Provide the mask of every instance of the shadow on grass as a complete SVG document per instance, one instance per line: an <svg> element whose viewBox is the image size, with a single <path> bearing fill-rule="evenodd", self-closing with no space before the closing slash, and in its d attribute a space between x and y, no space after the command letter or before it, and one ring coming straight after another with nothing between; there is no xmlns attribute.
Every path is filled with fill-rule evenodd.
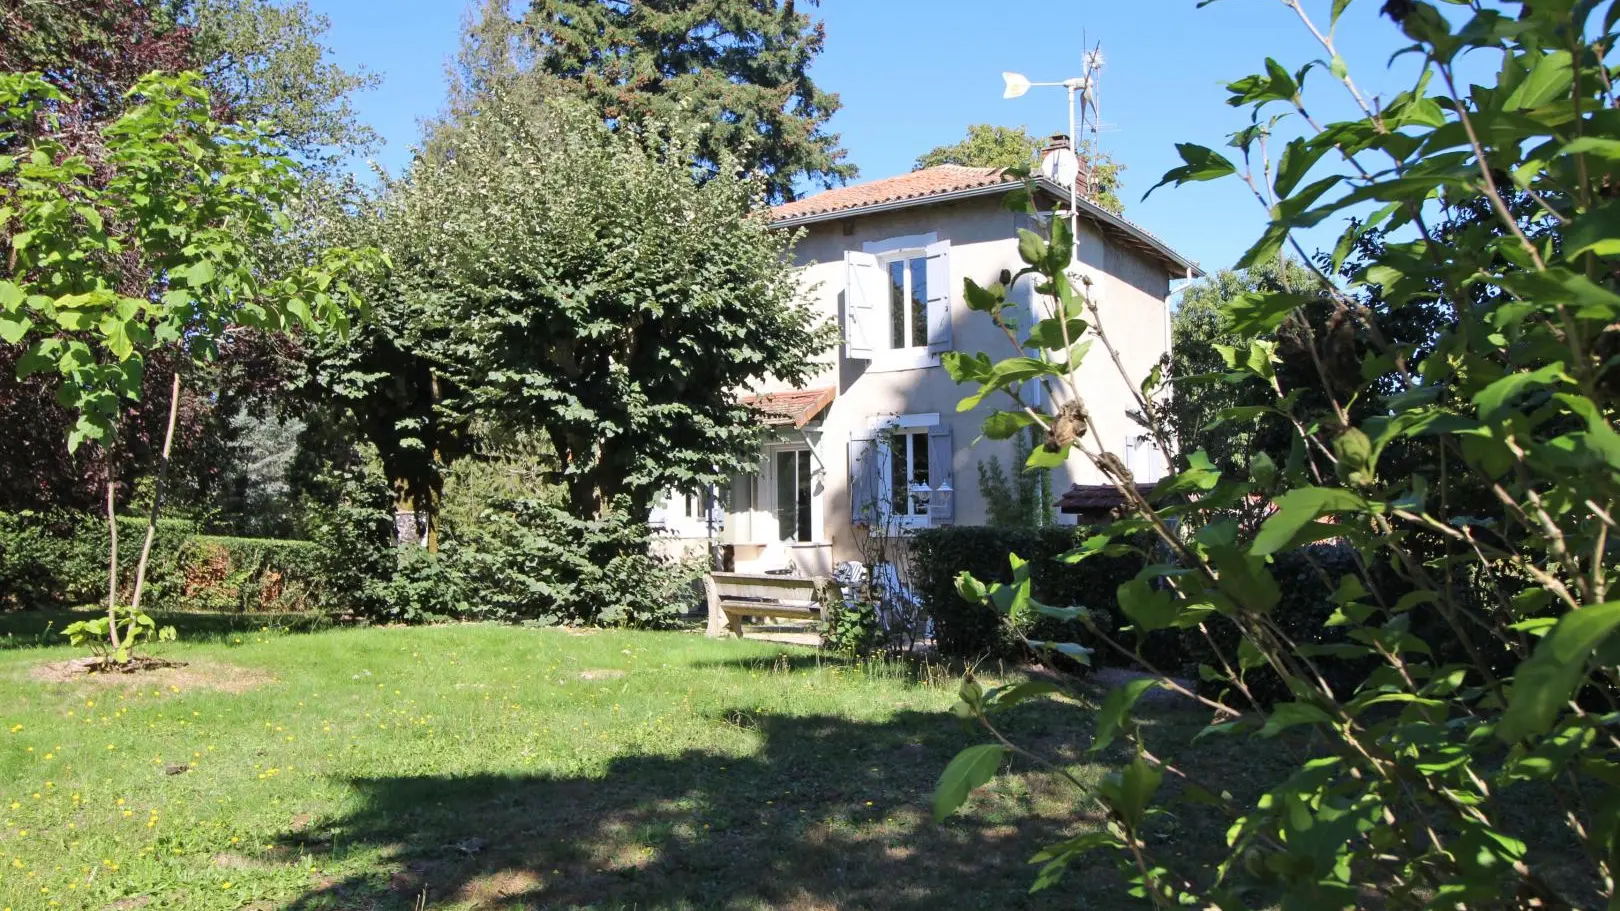
<svg viewBox="0 0 1620 911"><path fill-rule="evenodd" d="M982 802L978 816L935 825L928 814L934 780L957 749L975 740L939 713L905 712L882 724L858 723L834 716L759 716L735 709L714 722L752 730L762 742L756 756L727 757L696 751L674 756L621 756L597 776L417 776L355 779L357 810L279 837L279 859L337 854L335 865L354 849L381 851L380 863L344 879L324 882L287 907L292 909L411 908L425 892L427 908L463 902L475 908L862 908L922 911L960 907L1026 908L1075 907L1074 889L1084 881L1093 908L1126 907L1117 878L1099 862L1073 870L1062 888L1030 896L1033 853L1084 824L1082 797L1068 790L1045 793L1039 780Z"/></svg>
<svg viewBox="0 0 1620 911"><path fill-rule="evenodd" d="M310 632L332 628L332 621L324 615L316 613L228 613L151 611L158 625L175 625L180 640L189 642L223 640L231 636L261 630L267 627L284 632ZM73 609L28 609L0 612L0 651L27 648L66 645L67 641L60 631L72 622L105 615L101 608L86 607Z"/></svg>

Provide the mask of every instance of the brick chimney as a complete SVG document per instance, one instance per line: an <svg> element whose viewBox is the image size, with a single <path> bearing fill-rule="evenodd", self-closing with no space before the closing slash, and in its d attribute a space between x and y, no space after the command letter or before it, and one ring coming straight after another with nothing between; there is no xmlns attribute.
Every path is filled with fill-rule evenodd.
<svg viewBox="0 0 1620 911"><path fill-rule="evenodd" d="M1090 174L1089 163L1075 154L1071 147L1069 137L1065 134L1053 134L1046 139L1041 149L1039 171L1055 182L1065 187L1069 186L1067 172L1072 170L1079 194L1084 197L1089 196Z"/></svg>

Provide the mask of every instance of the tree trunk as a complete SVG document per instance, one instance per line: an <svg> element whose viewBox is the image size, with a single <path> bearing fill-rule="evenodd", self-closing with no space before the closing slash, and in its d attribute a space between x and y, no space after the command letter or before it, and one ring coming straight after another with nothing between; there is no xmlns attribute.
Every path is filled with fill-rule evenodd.
<svg viewBox="0 0 1620 911"><path fill-rule="evenodd" d="M118 548L115 503L116 477L112 450L109 445L105 450L107 461L107 481L106 485L107 517L110 543L109 550L108 595L109 636L112 651L116 653L120 646L117 612L118 564Z"/></svg>
<svg viewBox="0 0 1620 911"><path fill-rule="evenodd" d="M429 553L439 553L439 512L442 498L436 482L428 493L429 503L425 516L426 547ZM437 463L437 451L434 458Z"/></svg>
<svg viewBox="0 0 1620 911"><path fill-rule="evenodd" d="M428 502L425 512L425 526L426 547L429 553L437 553L439 549L438 520L441 503L442 481L442 450L436 445L432 452L432 476L429 480ZM436 442L441 439L441 433L437 421L437 410L441 395L437 372L430 369L430 410L434 423L435 430L433 438Z"/></svg>
<svg viewBox="0 0 1620 911"><path fill-rule="evenodd" d="M135 583L131 607L133 611L139 611L150 554L154 543L156 528L169 464L181 390L180 372L176 370L173 374L170 405L163 447L143 544L137 566Z"/></svg>

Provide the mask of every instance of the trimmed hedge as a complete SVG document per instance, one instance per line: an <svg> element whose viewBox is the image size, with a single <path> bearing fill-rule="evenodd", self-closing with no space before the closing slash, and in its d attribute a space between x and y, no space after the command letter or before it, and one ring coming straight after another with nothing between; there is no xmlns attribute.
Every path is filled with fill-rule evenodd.
<svg viewBox="0 0 1620 911"><path fill-rule="evenodd" d="M1089 529L1059 526L1037 529L954 527L925 530L916 536L915 584L934 623L936 644L942 654L959 658L1025 658L1022 647L993 609L964 601L956 591L955 577L964 570L985 582L1011 582L1008 554L1017 554L1030 562L1033 598L1050 606L1086 606L1105 627L1118 631L1131 624L1118 607L1115 593L1120 585L1136 576L1146 563L1139 556L1091 557L1072 565L1055 559L1091 534ZM1326 543L1274 556L1270 569L1283 596L1271 617L1294 643L1318 645L1341 641L1338 629L1325 625L1334 610L1332 595L1342 577L1356 570L1350 551ZM1199 630L1150 633L1137 643L1128 632L1116 637L1123 645L1137 644L1141 655L1162 671L1198 678L1200 665L1218 665L1213 649ZM1082 624L1037 618L1023 632L1028 638L1078 642L1098 649L1092 659L1099 664L1127 663L1123 657L1094 641ZM1265 702L1287 696L1268 668L1256 668L1246 675L1252 691ZM1230 624L1213 624L1217 644L1229 660L1234 660L1237 643Z"/></svg>
<svg viewBox="0 0 1620 911"><path fill-rule="evenodd" d="M308 542L199 535L196 524L182 519L159 519L142 606L220 611L299 611L315 609L321 585L314 558L315 546ZM0 606L40 606L104 601L106 594L108 538L105 520L87 514L49 514L0 512ZM126 601L133 595L134 576L146 530L144 518L118 517L120 598Z"/></svg>
<svg viewBox="0 0 1620 911"><path fill-rule="evenodd" d="M991 527L947 527L924 530L915 537L914 581L934 626L936 644L942 654L960 658L996 657L1013 658L1025 657L1023 648L990 607L965 602L956 591L955 578L963 570L986 582L1011 582L1010 553L1030 561L1033 598L1048 605L1087 607L1104 627L1115 630L1130 624L1120 612L1114 593L1121 584L1135 577L1145 563L1139 557L1091 557L1077 564L1066 564L1054 558L1074 548L1091 532L1084 527L1052 526L1035 529ZM1022 632L1031 639L1078 642L1096 648L1098 644L1080 622L1037 617ZM1172 660L1179 666L1181 654L1174 634L1155 634L1144 643L1145 653L1153 661ZM1093 660L1104 665L1123 661L1109 650L1099 647Z"/></svg>

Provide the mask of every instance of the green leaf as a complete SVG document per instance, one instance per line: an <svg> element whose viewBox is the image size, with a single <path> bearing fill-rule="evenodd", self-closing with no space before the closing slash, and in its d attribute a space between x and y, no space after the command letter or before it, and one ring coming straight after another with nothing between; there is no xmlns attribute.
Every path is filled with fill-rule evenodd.
<svg viewBox="0 0 1620 911"><path fill-rule="evenodd" d="M22 314L0 314L0 340L8 344L15 344L19 342L27 335L34 325L32 320Z"/></svg>
<svg viewBox="0 0 1620 911"><path fill-rule="evenodd" d="M1039 266L1043 263L1047 255L1047 241L1038 234L1028 229L1020 228L1018 232L1018 248L1021 259L1026 263L1033 266Z"/></svg>
<svg viewBox="0 0 1620 911"><path fill-rule="evenodd" d="M1047 681L1031 680L1012 685L995 688L985 695L983 702L985 709L1007 709L1033 698L1062 692L1061 687Z"/></svg>
<svg viewBox="0 0 1620 911"><path fill-rule="evenodd" d="M1143 199L1165 184L1174 182L1178 186L1186 183L1213 180L1236 173L1236 167L1223 156L1204 146L1188 143L1178 143L1176 147L1185 164L1166 172L1163 178L1143 195Z"/></svg>
<svg viewBox="0 0 1620 911"><path fill-rule="evenodd" d="M1564 236L1564 254L1570 258L1589 252L1597 256L1612 256L1620 253L1620 201L1608 200L1602 204L1575 218Z"/></svg>
<svg viewBox="0 0 1620 911"><path fill-rule="evenodd" d="M1057 652L1085 666L1091 666L1091 659L1095 650L1072 642L1061 642L1038 640L1029 640L1032 647ZM1053 611L1063 611L1072 609L1051 608L1037 603L1032 603L1033 612L1048 615Z"/></svg>
<svg viewBox="0 0 1620 911"><path fill-rule="evenodd" d="M1315 143L1307 144L1302 138L1295 138L1287 144L1278 163L1273 184L1276 194L1280 197L1287 197L1311 168L1332 146L1325 143Z"/></svg>
<svg viewBox="0 0 1620 911"><path fill-rule="evenodd" d="M1366 499L1351 491L1337 488L1323 488L1309 487L1292 490L1273 501L1277 511L1265 521L1249 549L1252 554L1263 556L1275 553L1286 548L1297 533L1306 528L1312 521L1325 514L1369 509L1371 505Z"/></svg>
<svg viewBox="0 0 1620 911"><path fill-rule="evenodd" d="M1160 685L1159 679L1149 677L1132 680L1109 691L1097 716L1097 729L1088 752L1099 752L1111 744L1129 718L1129 713L1136 703L1147 691Z"/></svg>
<svg viewBox="0 0 1620 911"><path fill-rule="evenodd" d="M1330 27L1336 25L1337 21L1348 6L1352 0L1333 0L1330 16Z"/></svg>
<svg viewBox="0 0 1620 911"><path fill-rule="evenodd" d="M215 268L212 262L208 260L200 260L187 267L176 270L176 275L184 279L189 287L196 288L212 282L215 276Z"/></svg>
<svg viewBox="0 0 1620 911"><path fill-rule="evenodd" d="M1287 702L1274 705L1258 735L1265 737L1271 737L1290 727L1306 724L1331 724L1334 720L1324 710L1312 704L1300 702Z"/></svg>
<svg viewBox="0 0 1620 911"><path fill-rule="evenodd" d="M1297 309L1315 300L1314 296L1297 293L1256 291L1241 294L1226 303L1221 309L1222 319L1232 332L1246 336L1271 333Z"/></svg>
<svg viewBox="0 0 1620 911"><path fill-rule="evenodd" d="M1011 438L1025 428L1035 423L1034 418L1023 412L997 412L986 417L983 423L983 431L986 438L994 440L1003 440Z"/></svg>
<svg viewBox="0 0 1620 911"><path fill-rule="evenodd" d="M1553 630L1541 639L1528 659L1519 666L1508 697L1508 706L1496 728L1497 736L1509 743L1516 743L1528 737L1542 734L1549 730L1560 713L1586 678L1591 657L1620 626L1620 602L1607 602L1574 610L1561 617Z"/></svg>
<svg viewBox="0 0 1620 911"><path fill-rule="evenodd" d="M1129 830L1138 829L1145 818L1147 805L1162 782L1162 772L1138 755L1129 766L1106 777L1099 790L1111 808Z"/></svg>
<svg viewBox="0 0 1620 911"><path fill-rule="evenodd" d="M1473 400L1481 420L1490 421L1502 415L1517 397L1532 388L1569 382L1561 363L1554 363L1534 371L1511 373L1491 383L1474 395Z"/></svg>
<svg viewBox="0 0 1620 911"><path fill-rule="evenodd" d="M1005 291L999 284L993 285L988 289L980 286L970 278L964 280L964 293L965 301L969 309L981 312L992 313L997 312L1005 302Z"/></svg>
<svg viewBox="0 0 1620 911"><path fill-rule="evenodd" d="M19 286L9 281L0 281L0 309L7 311L14 311L20 307L25 299L25 294Z"/></svg>
<svg viewBox="0 0 1620 911"><path fill-rule="evenodd" d="M1574 140L1563 146L1557 153L1561 156L1584 154L1596 155L1611 161L1620 161L1620 140L1600 137L1586 136Z"/></svg>
<svg viewBox="0 0 1620 911"><path fill-rule="evenodd" d="M1117 591L1117 599L1121 609L1131 621L1143 631L1149 632L1170 627L1179 613L1179 606L1169 591L1153 588L1147 579L1135 579L1122 584Z"/></svg>
<svg viewBox="0 0 1620 911"><path fill-rule="evenodd" d="M1520 110L1541 107L1567 94L1573 82L1572 58L1568 51L1554 51L1539 57L1530 72L1502 103L1502 108L1506 110Z"/></svg>
<svg viewBox="0 0 1620 911"><path fill-rule="evenodd" d="M1008 753L1006 748L998 744L981 744L966 748L957 754L947 766L937 784L933 799L933 814L935 822L941 822L962 805L973 790L986 783L993 777Z"/></svg>
<svg viewBox="0 0 1620 911"><path fill-rule="evenodd" d="M1245 269L1263 263L1269 262L1276 258L1288 237L1289 227L1285 222L1274 221L1267 225L1260 239L1245 252L1234 268Z"/></svg>

